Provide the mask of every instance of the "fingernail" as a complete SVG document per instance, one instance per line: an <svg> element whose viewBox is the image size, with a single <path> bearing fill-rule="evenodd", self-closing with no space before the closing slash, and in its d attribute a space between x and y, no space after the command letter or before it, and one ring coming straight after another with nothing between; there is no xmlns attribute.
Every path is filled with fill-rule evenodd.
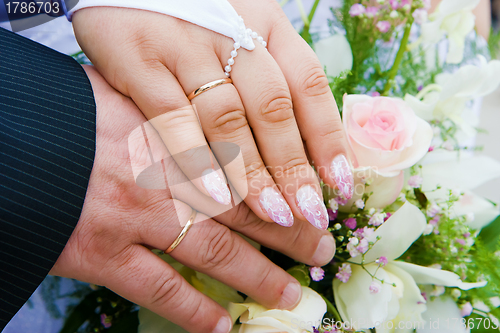
<svg viewBox="0 0 500 333"><path fill-rule="evenodd" d="M316 266L323 266L329 263L333 259L335 252L336 247L334 239L331 235L324 235L321 239L313 256L312 260Z"/></svg>
<svg viewBox="0 0 500 333"><path fill-rule="evenodd" d="M328 228L329 221L328 220L327 210L321 198L311 185L307 185L302 187L297 191L296 198L297 204L301 212L306 219L314 226L319 229L324 230Z"/></svg>
<svg viewBox="0 0 500 333"><path fill-rule="evenodd" d="M292 309L300 302L302 291L301 285L297 282L290 282L284 290L278 306L279 309Z"/></svg>
<svg viewBox="0 0 500 333"><path fill-rule="evenodd" d="M224 316L218 322L214 330L213 329L213 333L229 333L231 329L232 325L232 323L230 319L228 317Z"/></svg>
<svg viewBox="0 0 500 333"><path fill-rule="evenodd" d="M227 185L215 170L211 169L206 169L202 174L202 182L205 188L212 198L219 203L226 205L231 204L231 195Z"/></svg>
<svg viewBox="0 0 500 333"><path fill-rule="evenodd" d="M336 183L341 195L346 199L351 199L353 195L354 183L353 174L350 166L345 156L343 155L337 155L333 160L331 164L330 176Z"/></svg>
<svg viewBox="0 0 500 333"><path fill-rule="evenodd" d="M284 199L282 195L278 191L271 187L265 187L262 191L259 197L259 202L262 208L273 221L282 226L288 227L292 226L294 222L294 218L290 208Z"/></svg>

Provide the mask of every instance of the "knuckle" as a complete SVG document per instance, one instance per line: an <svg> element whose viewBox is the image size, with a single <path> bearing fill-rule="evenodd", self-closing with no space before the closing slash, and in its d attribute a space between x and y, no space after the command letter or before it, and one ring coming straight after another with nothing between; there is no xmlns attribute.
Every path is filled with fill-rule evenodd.
<svg viewBox="0 0 500 333"><path fill-rule="evenodd" d="M230 212L230 217L234 224L232 226L233 230L238 230L243 229L250 225L254 226L260 222L262 222L250 209L247 205L241 204L233 208Z"/></svg>
<svg viewBox="0 0 500 333"><path fill-rule="evenodd" d="M304 156L299 156L291 158L281 163L279 167L274 167L274 172L275 178L283 177L285 178L294 177L302 175L308 175L307 169L309 165L308 161L304 154Z"/></svg>
<svg viewBox="0 0 500 333"><path fill-rule="evenodd" d="M261 278L257 286L256 290L270 290L270 289L274 291L274 293L277 293L276 288L266 288L269 284L273 284L273 280L271 279L273 268L271 265L266 265L265 269L264 267L264 272L261 272L261 274L259 274Z"/></svg>
<svg viewBox="0 0 500 333"><path fill-rule="evenodd" d="M302 238L301 238L304 233L303 234L304 223L298 223L298 228L296 228L293 235L291 236L292 238L288 243L290 249L303 248Z"/></svg>
<svg viewBox="0 0 500 333"><path fill-rule="evenodd" d="M210 269L216 267L220 268L229 266L231 262L233 262L237 252L235 238L232 232L227 228L217 225L213 227L206 234L204 232L205 238L201 247L201 265L207 269Z"/></svg>
<svg viewBox="0 0 500 333"><path fill-rule="evenodd" d="M329 126L322 131L321 130L318 134L319 137L327 142L338 142L338 141L343 139L344 132L341 124L340 123L338 127L330 126Z"/></svg>
<svg viewBox="0 0 500 333"><path fill-rule="evenodd" d="M299 75L300 79L299 84L299 90L309 97L315 97L323 95L330 91L329 83L327 78L320 64L315 61L310 63L305 66L302 75Z"/></svg>
<svg viewBox="0 0 500 333"><path fill-rule="evenodd" d="M165 270L161 276L155 280L152 290L153 292L150 298L151 305L158 306L160 307L173 302L173 300L178 299L183 299L183 297L179 297L179 295L182 291L182 280L177 276L173 270Z"/></svg>
<svg viewBox="0 0 500 333"><path fill-rule="evenodd" d="M294 118L292 101L288 92L283 89L277 90L271 89L265 93L260 99L262 102L259 112L261 119L268 122L275 123L287 122Z"/></svg>
<svg viewBox="0 0 500 333"><path fill-rule="evenodd" d="M213 121L211 121L209 126L211 126L213 131L224 134L235 133L248 125L245 113L242 109L231 109L231 108L226 111L220 113L214 117Z"/></svg>

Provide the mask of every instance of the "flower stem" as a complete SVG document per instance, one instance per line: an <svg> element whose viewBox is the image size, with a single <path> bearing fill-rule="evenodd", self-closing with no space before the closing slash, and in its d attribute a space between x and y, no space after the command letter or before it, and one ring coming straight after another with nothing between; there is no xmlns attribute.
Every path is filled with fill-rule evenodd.
<svg viewBox="0 0 500 333"><path fill-rule="evenodd" d="M333 305L325 296L321 295L321 296L324 300L326 303L328 312L329 312L334 315L335 319L339 322L342 322L342 320L337 310Z"/></svg>
<svg viewBox="0 0 500 333"><path fill-rule="evenodd" d="M401 41L400 47L397 53L396 58L392 67L389 71L388 78L383 91L382 95L386 96L394 84L394 80L397 74L404 55L407 50L407 47L413 22L413 18L414 17L410 16L407 23L405 27L404 34Z"/></svg>
<svg viewBox="0 0 500 333"><path fill-rule="evenodd" d="M306 16L303 8L301 0L297 0L297 2L304 24L304 26L300 34L304 39L307 43L311 44L312 43L312 39L309 32L310 26L311 23L313 19L320 0L315 0L312 7L310 13L309 11L309 15Z"/></svg>

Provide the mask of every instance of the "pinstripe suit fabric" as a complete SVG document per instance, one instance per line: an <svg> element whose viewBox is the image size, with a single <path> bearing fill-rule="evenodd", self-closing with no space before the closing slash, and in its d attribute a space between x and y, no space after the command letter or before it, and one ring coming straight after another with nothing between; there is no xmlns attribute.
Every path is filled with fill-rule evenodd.
<svg viewBox="0 0 500 333"><path fill-rule="evenodd" d="M93 163L95 148L95 104L90 83L81 66L72 58L0 28L0 331L40 284L61 253L80 216Z"/></svg>

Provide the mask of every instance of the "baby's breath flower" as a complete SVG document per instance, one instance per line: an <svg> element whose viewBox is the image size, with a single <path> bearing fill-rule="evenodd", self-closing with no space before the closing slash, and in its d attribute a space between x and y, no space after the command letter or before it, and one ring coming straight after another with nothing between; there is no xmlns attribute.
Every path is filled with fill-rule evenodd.
<svg viewBox="0 0 500 333"><path fill-rule="evenodd" d="M344 283L348 282L352 272L351 266L349 264L345 263L344 262L340 268L339 266L339 270L336 276L340 281Z"/></svg>
<svg viewBox="0 0 500 333"><path fill-rule="evenodd" d="M451 293L451 296L456 299L460 298L461 295L461 291L458 289L453 289Z"/></svg>
<svg viewBox="0 0 500 333"><path fill-rule="evenodd" d="M369 290L371 294L375 294L379 293L381 288L381 284L377 281L372 281L372 282L369 287Z"/></svg>
<svg viewBox="0 0 500 333"><path fill-rule="evenodd" d="M351 16L352 17L360 16L365 13L366 10L364 6L360 4L353 4L349 11L349 13Z"/></svg>
<svg viewBox="0 0 500 333"><path fill-rule="evenodd" d="M432 291L430 293L431 296L435 296L435 297L443 295L445 291L445 287L443 286L438 286L436 285Z"/></svg>
<svg viewBox="0 0 500 333"><path fill-rule="evenodd" d="M310 275L313 281L321 281L324 277L325 273L323 269L320 267L310 267Z"/></svg>
<svg viewBox="0 0 500 333"><path fill-rule="evenodd" d="M368 224L371 225L375 226L379 226L384 222L386 215L385 213L374 213L370 218Z"/></svg>
<svg viewBox="0 0 500 333"><path fill-rule="evenodd" d="M388 261L387 257L383 256L380 257L380 258L375 261L378 264L382 267L386 265L388 262Z"/></svg>
<svg viewBox="0 0 500 333"><path fill-rule="evenodd" d="M461 315L463 317L465 317L470 316L473 310L473 308L470 302L467 302L460 307Z"/></svg>
<svg viewBox="0 0 500 333"><path fill-rule="evenodd" d="M335 199L331 199L328 201L330 209L334 212L336 212L337 211L339 206L338 207L338 203Z"/></svg>
<svg viewBox="0 0 500 333"><path fill-rule="evenodd" d="M355 201L355 204L358 209L363 209L365 205L365 202L361 199L359 199Z"/></svg>
<svg viewBox="0 0 500 333"><path fill-rule="evenodd" d="M408 185L413 188L419 188L422 184L423 180L421 176L417 175L413 175L415 176L411 176L408 181Z"/></svg>
<svg viewBox="0 0 500 333"><path fill-rule="evenodd" d="M352 230L354 230L356 228L357 224L357 222L355 218L351 217L344 220L344 225L345 223L346 227Z"/></svg>

